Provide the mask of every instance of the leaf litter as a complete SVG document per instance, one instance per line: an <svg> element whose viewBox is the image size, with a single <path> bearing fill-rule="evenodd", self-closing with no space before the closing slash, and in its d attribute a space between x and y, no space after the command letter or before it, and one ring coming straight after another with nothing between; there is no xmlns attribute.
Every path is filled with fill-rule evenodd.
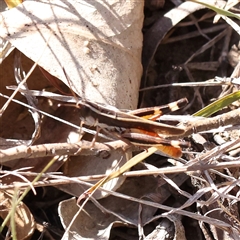
<svg viewBox="0 0 240 240"><path fill-rule="evenodd" d="M93 138L88 136L81 142L87 154L81 156L81 150L75 151L79 146L73 145L82 140L82 133L72 128L43 116L41 122L33 120L25 108L13 103L8 106L1 119L1 137L5 150L0 152L3 159L6 154L12 153L12 159L3 163L2 180L2 192L6 187L22 189L20 194L53 157L38 157L30 158L32 149L36 146L35 152L44 152L44 144L50 153L55 150L46 144L58 144L63 151L35 186L45 186L46 191L52 191L50 185L67 192L69 200L59 200L49 206L58 206L63 228L70 229L61 236L51 235L56 239L117 239L143 238L162 237L170 233L173 239L190 239L198 233L198 238L227 239L237 239L239 232L239 211L237 205L239 198L239 184L238 180L239 170L239 151L234 151L233 146L237 150L239 125L239 107L237 99L234 103L212 117L192 122L182 122L183 126L191 126L185 135L192 144L191 149L186 149L182 158L177 161L169 158L154 155L125 174L115 182L110 182L107 189L97 190L80 212L75 199L70 196L79 197L89 186L81 187L82 182L76 178L88 179L88 182L93 183L114 171L130 157L119 157L137 150L117 141L109 143L110 149L101 152L102 147L97 138L96 146L84 147L87 140L90 145ZM225 31L218 39L214 33L205 31L206 27L211 29L213 16L206 9L196 12L204 7L187 2L182 5L174 7L171 3L166 3L163 10L155 10L159 14L165 10L164 18L154 17L156 23L143 29L144 33L143 53L147 51L149 55L142 60L149 63L144 66L143 83L145 87L167 83L184 82L188 79L193 82L205 81L207 86L186 88L172 87L167 90L149 90L140 95L140 106L159 105L187 96L190 102L189 107L179 114L192 114L225 93L239 92L238 84L220 85L216 87L208 86L208 79L212 79L216 76L239 78L239 73L236 69L237 64L230 66L226 63L226 59L232 59L230 48L238 45L236 32ZM57 101L38 98L37 107L67 121L80 125L76 109L65 106ZM31 206L26 202L25 208L30 209L40 225L46 220L49 225L34 233L33 238L41 233L53 234L49 229L57 227L61 230L60 220L52 220L47 212L40 222L38 218L41 214L36 214L36 210L46 211L43 206L49 200L43 196L37 195L43 207ZM1 63L1 94L12 94L4 87L16 84L11 69L16 53L12 53ZM27 80L28 89L49 89L56 91L44 78L38 67ZM167 16L176 23L162 31L164 38L156 33ZM181 36L194 30L194 25L199 33L198 40L193 43L191 38L182 40ZM33 63L23 55L21 61L26 72ZM230 134L223 145L219 144L219 132ZM189 7L188 13L178 19L174 12ZM154 14L154 9L145 8L145 22ZM42 135L36 140L34 132L40 126ZM22 159L19 154L23 152L23 148L15 148L23 144L27 145L24 150L26 154ZM175 43L171 41L172 35L180 37ZM31 234L36 226L31 226L27 234ZM24 102L24 97L18 94L17 98ZM73 146L73 152L69 154L68 147ZM235 127L235 135L230 131L231 127ZM215 129L214 134L207 130ZM80 156L69 157L75 153ZM86 151L92 147L92 153ZM224 24L220 17L219 24ZM25 222L26 232L29 227ZM226 52L218 51L226 48ZM218 126L225 127L222 131ZM189 64L194 60L194 66ZM58 85L63 85L59 80ZM166 224L166 219L171 221ZM181 20L190 14L188 18ZM36 63L39 59L33 59ZM124 108L130 108L128 104ZM160 231L162 225L164 231ZM32 140L34 144L30 146ZM120 163L115 163L120 159ZM172 226L171 230L167 226Z"/></svg>

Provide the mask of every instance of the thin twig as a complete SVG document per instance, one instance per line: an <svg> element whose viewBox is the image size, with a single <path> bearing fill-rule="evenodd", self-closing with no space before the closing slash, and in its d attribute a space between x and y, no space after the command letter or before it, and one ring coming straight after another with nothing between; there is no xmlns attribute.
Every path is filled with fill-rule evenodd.
<svg viewBox="0 0 240 240"><path fill-rule="evenodd" d="M132 147L120 140L119 141L115 141L103 144L104 143L97 143L96 141L93 147L92 143L87 141L83 141L76 143L64 143L44 144L32 146L25 146L23 145L3 150L0 150L0 154L1 164L15 159L26 158L34 158L51 156L62 155L70 155L68 156L75 155L73 156L80 155L98 155L101 157L109 157L111 152L111 151L119 149L126 150ZM139 149L137 146L134 150Z"/></svg>
<svg viewBox="0 0 240 240"><path fill-rule="evenodd" d="M237 110L233 110L227 113L222 114L215 117L197 120L195 121L189 121L188 123L184 124L185 126L186 132L181 136L179 137L186 137L192 134L192 133L196 133L206 131L213 129L217 129L217 128L229 125L235 125L240 123L240 109L235 109Z"/></svg>

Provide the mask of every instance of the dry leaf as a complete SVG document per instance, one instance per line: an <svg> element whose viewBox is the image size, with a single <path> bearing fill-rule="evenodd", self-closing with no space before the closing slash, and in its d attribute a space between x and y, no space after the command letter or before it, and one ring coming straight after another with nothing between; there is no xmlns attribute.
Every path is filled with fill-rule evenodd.
<svg viewBox="0 0 240 240"><path fill-rule="evenodd" d="M52 1L48 0L43 1L26 1L15 8L1 14L2 20L0 24L0 37L9 41L23 53L50 73L63 81L82 97L116 106L120 108L125 108L132 109L137 107L139 83L142 74L141 59L142 37L141 29L143 18L143 5L144 1L108 1L56 0ZM64 67L70 79L69 84L61 68Z"/></svg>
<svg viewBox="0 0 240 240"><path fill-rule="evenodd" d="M15 219L17 239L20 240L26 239L30 237L33 233L35 229L35 224L34 219L31 213L26 205L22 202L20 202L20 203L16 208L16 212L14 218ZM9 211L12 207L12 196L8 193L1 191L0 194L0 201L1 205L0 218L5 219L9 212ZM9 226L9 222L7 225Z"/></svg>
<svg viewBox="0 0 240 240"><path fill-rule="evenodd" d="M114 224L118 222L118 220L115 216L111 215L107 215L100 211L95 205L91 203L87 203L83 211L78 216L74 222L73 226L69 232L64 234L62 240L73 239L79 239L83 240L84 239L88 240L92 239L99 240L97 239L105 240L109 239L111 229ZM75 198L63 201L59 204L59 215L64 228L68 226L79 209L76 203Z"/></svg>
<svg viewBox="0 0 240 240"><path fill-rule="evenodd" d="M148 29L144 36L143 55L143 81L142 86L144 87L146 83L146 78L148 69L153 58L156 52L159 45L168 32L183 19L189 15L195 12L204 8L206 7L202 5L197 3L187 1L182 3L178 6L167 12L164 16L159 18L153 25L152 27ZM226 2L222 1L209 0L209 4L213 4L216 6L220 7L224 5L225 3Z"/></svg>
<svg viewBox="0 0 240 240"><path fill-rule="evenodd" d="M98 201L99 203L105 211L104 212L91 202L87 203L82 211L78 213L79 208L76 204L76 200L72 199L61 202L59 206L59 213L62 223L65 229L69 225L76 213L77 216L72 225L69 232L64 234L63 239L108 239L109 237L111 228L117 225L117 226L129 224L133 226L137 227L140 218L143 225L147 224L150 218L151 220L157 209L146 205L142 206L142 212L139 211L139 203L113 196L109 196ZM131 178L127 179L119 189L118 192L137 198L147 198L149 194L155 191L157 187L157 179L152 176L145 176L147 177Z"/></svg>
<svg viewBox="0 0 240 240"><path fill-rule="evenodd" d="M124 150L114 150L110 152L110 156L106 158L102 158L101 156L83 156L71 157L70 161L66 165L64 175L71 177L76 176L89 176L99 174L105 174L107 175L114 171L118 169L129 160L130 157L128 153L123 151ZM74 184L70 184L58 186L58 188L74 196L79 197L82 193L88 189L88 187L80 186L76 183L72 183ZM120 187L124 181L126 177L122 176L111 180L103 185L104 188L110 190L114 191ZM97 199L108 196L108 193L98 190L94 193L94 197ZM122 156L120 160L119 156ZM91 183L96 183L92 181Z"/></svg>

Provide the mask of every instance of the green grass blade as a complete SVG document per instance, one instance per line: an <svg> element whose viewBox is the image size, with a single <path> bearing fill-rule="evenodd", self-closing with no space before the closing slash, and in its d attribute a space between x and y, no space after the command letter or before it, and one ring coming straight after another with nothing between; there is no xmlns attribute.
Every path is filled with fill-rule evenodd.
<svg viewBox="0 0 240 240"><path fill-rule="evenodd" d="M233 93L232 93L212 103L200 110L194 114L193 115L193 116L197 116L208 117L212 115L214 113L229 105L234 102L240 99L240 91L238 91Z"/></svg>

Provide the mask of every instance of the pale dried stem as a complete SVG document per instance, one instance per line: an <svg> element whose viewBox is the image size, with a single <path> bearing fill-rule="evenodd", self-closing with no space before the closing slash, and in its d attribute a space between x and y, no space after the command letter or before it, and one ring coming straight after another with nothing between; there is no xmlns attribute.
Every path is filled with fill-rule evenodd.
<svg viewBox="0 0 240 240"><path fill-rule="evenodd" d="M32 146L25 146L23 145L3 150L0 150L0 154L1 164L15 159L26 158L31 158L46 157L60 155L67 155L71 156L82 155L95 155L103 156L109 156L111 151L116 150L120 148L126 151L128 149L132 147L122 141L115 141L103 144L104 143L96 143L92 147L92 143L87 141L82 141L77 143L64 143L44 144Z"/></svg>
<svg viewBox="0 0 240 240"><path fill-rule="evenodd" d="M218 129L220 127L231 125L236 125L240 123L240 109L235 109L237 110L233 110L227 113L222 114L215 117L202 119L193 121L189 121L188 123L184 124L186 131L183 135L179 136L180 138L189 136L190 135L193 133L197 133L214 129Z"/></svg>

